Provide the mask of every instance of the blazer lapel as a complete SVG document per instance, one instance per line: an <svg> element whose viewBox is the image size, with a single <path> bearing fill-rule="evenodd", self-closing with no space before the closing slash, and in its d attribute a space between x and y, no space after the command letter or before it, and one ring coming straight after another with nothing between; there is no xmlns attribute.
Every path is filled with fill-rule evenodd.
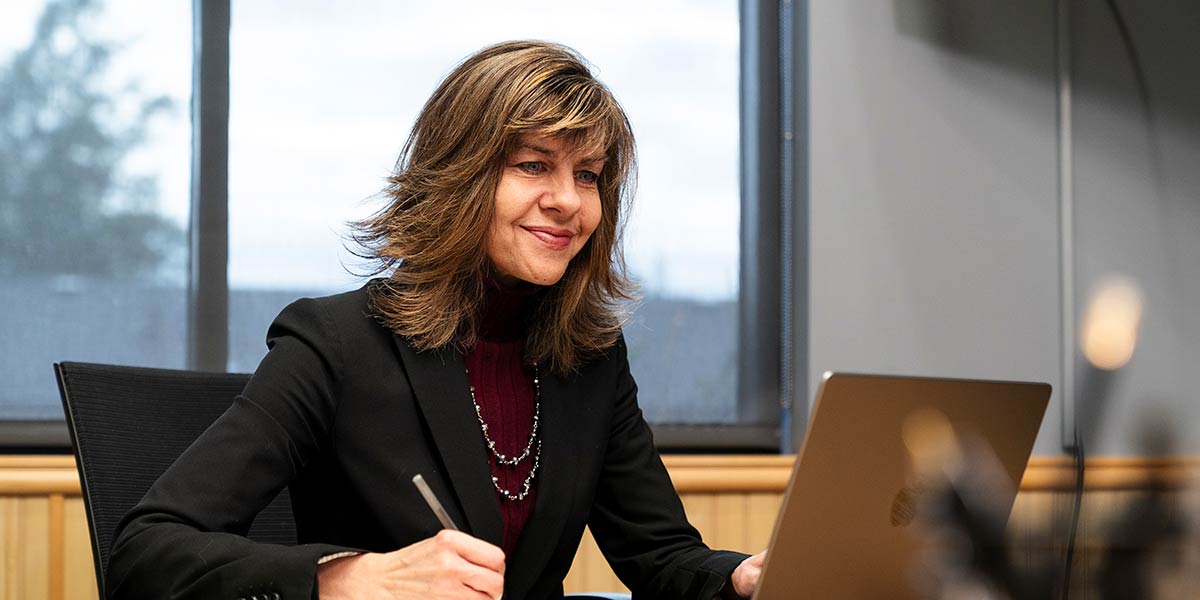
<svg viewBox="0 0 1200 600"><path fill-rule="evenodd" d="M575 405L580 402L577 377L568 381L558 376L543 373L540 377L541 392L541 437L543 445L536 484L538 488L535 508L508 563L506 578L514 578L507 587L520 597L527 593L544 569L558 545L567 516L574 502L575 482L574 470L577 464L578 447L571 433L579 431L572 421L579 416Z"/></svg>
<svg viewBox="0 0 1200 600"><path fill-rule="evenodd" d="M417 352L401 336L393 336L415 397L429 427L433 441L447 471L445 479L451 486L466 521L456 524L476 537L497 545L502 545L503 527L498 500L493 489L486 451L470 399L465 365L461 353L447 348Z"/></svg>

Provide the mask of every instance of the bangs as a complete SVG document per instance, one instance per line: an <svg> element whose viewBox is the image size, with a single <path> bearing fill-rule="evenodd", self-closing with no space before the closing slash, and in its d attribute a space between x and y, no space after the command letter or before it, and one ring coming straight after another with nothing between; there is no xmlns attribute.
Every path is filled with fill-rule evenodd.
<svg viewBox="0 0 1200 600"><path fill-rule="evenodd" d="M607 88L594 79L579 77L570 77L550 85L539 85L521 99L506 127L511 136L511 145L515 145L522 134L533 133L565 140L570 149L611 160L622 160L632 147L632 134L624 113Z"/></svg>

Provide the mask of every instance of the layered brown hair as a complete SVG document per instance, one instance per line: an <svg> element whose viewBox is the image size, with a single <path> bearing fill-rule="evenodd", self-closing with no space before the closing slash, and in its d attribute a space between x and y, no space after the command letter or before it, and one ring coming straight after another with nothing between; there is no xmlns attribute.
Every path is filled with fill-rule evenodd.
<svg viewBox="0 0 1200 600"><path fill-rule="evenodd" d="M621 323L620 302L632 298L632 284L627 277L619 241L632 193L636 160L633 134L627 117L609 90L593 76L585 59L568 47L541 41L514 41L489 46L466 58L440 83L418 116L384 192L387 204L370 218L354 223L352 238L362 249L359 255L373 260L374 274L387 274L368 289L373 313L384 324L422 350L454 345L464 350L476 342L486 277L491 268L484 245L494 211L495 193L507 157L518 148L522 135L533 134L560 137L573 148L604 155L606 162L598 181L602 218L588 241L571 261L561 279L540 294L529 323L525 347L526 359L560 373L570 372L616 343Z"/></svg>

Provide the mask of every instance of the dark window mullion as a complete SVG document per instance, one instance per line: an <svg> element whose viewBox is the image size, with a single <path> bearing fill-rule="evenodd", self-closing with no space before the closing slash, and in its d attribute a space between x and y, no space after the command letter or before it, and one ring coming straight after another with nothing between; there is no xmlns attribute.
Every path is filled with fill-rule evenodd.
<svg viewBox="0 0 1200 600"><path fill-rule="evenodd" d="M778 424L780 420L781 327L780 250L781 236L780 183L781 119L779 10L777 1L741 0L741 67L740 72L741 120L741 168L740 172L741 208L738 320L738 419L740 424Z"/></svg>
<svg viewBox="0 0 1200 600"><path fill-rule="evenodd" d="M790 228L783 256L783 272L787 274L784 309L789 317L790 324L783 339L784 347L788 349L785 365L785 392L782 398L784 418L784 452L797 452L806 430L809 412L809 351L809 222L808 41L808 0L793 0L785 3L790 10L783 11L786 16L781 32L782 43L786 46L783 83L786 119L785 140L787 151L782 164L787 177L781 200L789 213L784 223Z"/></svg>
<svg viewBox="0 0 1200 600"><path fill-rule="evenodd" d="M194 28L194 47L192 113L193 140L190 236L190 265L188 295L188 368L198 370L225 372L228 358L228 161L230 0L193 0Z"/></svg>

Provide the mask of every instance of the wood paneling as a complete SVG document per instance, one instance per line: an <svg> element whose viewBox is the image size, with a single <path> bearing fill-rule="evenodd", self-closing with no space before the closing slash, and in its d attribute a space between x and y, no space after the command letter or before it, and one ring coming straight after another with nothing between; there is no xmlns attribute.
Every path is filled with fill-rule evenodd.
<svg viewBox="0 0 1200 600"><path fill-rule="evenodd" d="M68 456L0 456L0 600L95 600L97 593L86 519L73 459ZM792 456L668 456L664 459L690 519L711 546L751 552L766 548L791 470ZM1102 532L1139 491L1153 485L1170 490L1194 509L1200 508L1200 493L1188 491L1200 470L1200 457L1142 459L1102 458L1090 459L1085 486L1089 492L1084 507L1079 539L1080 554L1073 575L1087 598L1086 583L1094 577ZM1010 519L1010 530L1023 550L1015 559L1029 564L1063 552L1053 541L1062 539L1062 532L1047 532L1050 517L1069 510L1075 474L1068 458L1032 458ZM604 560L590 533L586 533L574 564L564 584L567 591L624 591ZM1182 597L1200 597L1194 581L1167 582L1187 592Z"/></svg>
<svg viewBox="0 0 1200 600"><path fill-rule="evenodd" d="M82 498L75 497L65 499L64 515L63 570L58 578L62 583L64 592L62 600L98 599L98 593L94 567L92 550L85 509Z"/></svg>
<svg viewBox="0 0 1200 600"><path fill-rule="evenodd" d="M672 455L664 457L664 462L670 472L675 488L682 494L693 492L717 493L724 492L768 492L779 493L784 490L790 475L794 459L793 455L738 456Z"/></svg>
<svg viewBox="0 0 1200 600"><path fill-rule="evenodd" d="M5 599L38 600L49 597L49 583L51 578L49 533L50 529L50 497L23 496L0 497L0 564L4 570L0 574L0 597Z"/></svg>
<svg viewBox="0 0 1200 600"><path fill-rule="evenodd" d="M1139 490L1154 486L1166 489L1177 489L1194 487L1200 474L1200 457L1141 458L1119 457L1096 457L1088 459L1085 477L1085 490L1094 491ZM1071 458L1066 457L1035 457L1030 460L1021 484L1021 491L1072 491L1075 485L1075 472Z"/></svg>
<svg viewBox="0 0 1200 600"><path fill-rule="evenodd" d="M23 495L46 496L54 493L77 496L81 493L74 460L72 456L8 456L0 455L0 496L18 496Z"/></svg>
<svg viewBox="0 0 1200 600"><path fill-rule="evenodd" d="M714 547L751 553L765 549L782 499L782 492L724 492L717 493L699 492L682 493L681 498L690 521L702 534L706 543ZM586 532L571 571L563 585L568 593L594 591L620 592L627 590L610 570L590 533ZM722 481L721 485L724 489L728 485Z"/></svg>
<svg viewBox="0 0 1200 600"><path fill-rule="evenodd" d="M581 592L628 592L609 567L589 530L584 535L568 576L564 581L564 589L566 593Z"/></svg>
<svg viewBox="0 0 1200 600"><path fill-rule="evenodd" d="M64 506L65 502L62 494L54 493L49 495L47 544L48 550L48 590L47 597L51 600L64 600L64 583L61 574L65 572L64 557L64 548L65 538L64 534L65 522Z"/></svg>

